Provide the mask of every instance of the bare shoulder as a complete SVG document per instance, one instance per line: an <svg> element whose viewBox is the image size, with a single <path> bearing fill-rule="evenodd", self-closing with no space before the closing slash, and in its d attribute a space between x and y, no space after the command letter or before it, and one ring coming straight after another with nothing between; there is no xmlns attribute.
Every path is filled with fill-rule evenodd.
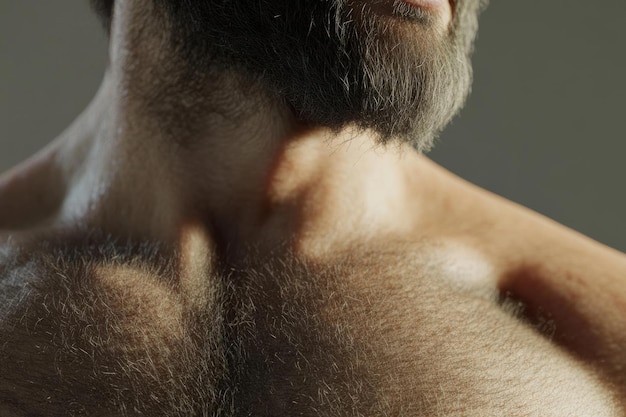
<svg viewBox="0 0 626 417"><path fill-rule="evenodd" d="M626 321L623 314L623 295L626 288L626 255L592 240L541 215L470 184L424 159L415 170L431 180L420 183L424 199L430 203L420 214L424 220L416 233L434 241L452 242L451 247L465 247L472 253L475 260L489 266L491 274L482 274L482 283L505 295L510 295L524 305L527 317L532 321L542 321L548 316L556 329L552 342L563 347L581 361L599 369L610 379L616 382L623 393L626 382L622 371L626 358L617 346L625 343ZM458 253L451 252L443 255L453 264L459 257ZM598 321L592 318L603 317L607 320ZM583 306L579 301L583 299L588 300Z"/></svg>

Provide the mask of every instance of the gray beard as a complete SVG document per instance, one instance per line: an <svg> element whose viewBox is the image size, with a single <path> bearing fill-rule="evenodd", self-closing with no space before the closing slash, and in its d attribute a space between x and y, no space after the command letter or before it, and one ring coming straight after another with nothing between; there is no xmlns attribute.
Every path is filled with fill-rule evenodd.
<svg viewBox="0 0 626 417"><path fill-rule="evenodd" d="M447 34L435 33L432 26L432 17L398 0L223 0L198 0L187 2L172 0L152 0L167 22L173 45L188 66L185 72L200 72L202 76L233 70L242 74L244 78L263 85L262 95L269 93L272 98L287 104L301 123L338 130L350 125L375 132L382 144L394 139L413 143L419 150L428 150L437 135L461 108L470 89L472 74L470 61L479 13L488 0L454 0L454 19ZM90 0L106 26L110 26L113 0ZM389 9L382 15L375 10Z"/></svg>
<svg viewBox="0 0 626 417"><path fill-rule="evenodd" d="M299 122L312 126L321 126L339 130L349 125L374 132L380 143L398 140L412 143L419 150L428 150L436 137L462 106L470 89L472 74L470 60L481 0L467 0L456 3L454 20L448 33L438 33L429 14L408 6L404 2L376 0L363 4L340 0L245 0L223 0L184 2L169 0L154 0L170 24L174 47L194 71L217 73L234 70L248 79L260 82L266 92L289 106ZM388 14L382 15L373 8L390 8Z"/></svg>

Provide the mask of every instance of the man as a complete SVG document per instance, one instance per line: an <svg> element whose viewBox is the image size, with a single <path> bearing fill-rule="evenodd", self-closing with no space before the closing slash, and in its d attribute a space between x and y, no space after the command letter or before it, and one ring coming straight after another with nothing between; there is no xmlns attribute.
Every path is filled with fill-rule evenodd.
<svg viewBox="0 0 626 417"><path fill-rule="evenodd" d="M0 188L0 415L195 416L620 416L626 411L626 257L452 176L420 155L461 106L471 83L469 59L481 4L478 0L221 0L180 2L172 0L106 0L94 2L110 32L110 64L101 89L87 111L47 151L2 177Z"/></svg>

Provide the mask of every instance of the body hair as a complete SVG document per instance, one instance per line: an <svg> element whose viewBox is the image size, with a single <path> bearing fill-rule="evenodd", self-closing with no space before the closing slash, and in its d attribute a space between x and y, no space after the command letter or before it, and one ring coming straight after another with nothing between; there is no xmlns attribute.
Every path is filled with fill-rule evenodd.
<svg viewBox="0 0 626 417"><path fill-rule="evenodd" d="M484 377L485 366L509 366L489 352L478 353L454 341L460 336L470 344L482 344L489 339L493 351L502 351L524 327L514 316L520 309L499 310L498 300L490 295L458 294L446 286L425 280L424 273L434 271L424 260L411 261L394 250L368 250L342 254L330 262L307 262L286 254L254 255L229 265L217 264L198 279L205 283L201 294L185 293L175 252L154 244L120 244L109 240L104 243L38 244L40 252L30 249L3 266L0 295L5 307L0 316L0 404L9 404L29 415L163 416L337 416L448 415L460 406L462 410L499 408L510 402L519 386L514 375L505 383ZM486 332L495 322L511 337L494 339ZM454 326L460 320L462 329L441 340L433 336ZM371 284L363 286L360 278L367 276ZM412 280L397 279L408 274Z"/></svg>

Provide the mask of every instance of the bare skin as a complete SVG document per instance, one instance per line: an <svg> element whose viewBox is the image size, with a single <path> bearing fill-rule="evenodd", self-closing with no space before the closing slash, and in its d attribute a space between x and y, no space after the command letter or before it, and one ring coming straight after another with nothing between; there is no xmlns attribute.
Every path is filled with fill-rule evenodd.
<svg viewBox="0 0 626 417"><path fill-rule="evenodd" d="M258 106L234 76L226 75L189 97L176 76L176 60L166 55L160 28L148 21L141 1L120 2L111 39L111 64L97 98L71 128L40 154L0 177L0 299L1 345L0 408L1 415L251 415L626 416L626 256L455 177L405 145L378 146L372 134L347 127L340 132L302 125L278 102ZM50 251L69 242L100 247L110 242L159 242L159 259L142 256L114 261L108 256L89 260L81 276L72 260L48 273L38 270L57 261L20 264L22 253ZM54 334L70 334L68 321L76 315L80 330L91 327L110 337L90 344L82 333L58 345ZM93 379L87 366L68 347L91 352L90 360L110 370ZM185 114L192 105L194 115L171 129L161 129L164 114ZM106 378L125 367L134 369L105 386ZM191 375L189 382L166 384L179 372ZM167 97L159 106L147 106L146 97ZM156 271L166 257L174 272ZM176 410L168 408L183 395L187 400ZM70 276L63 285L58 284L58 274ZM103 324L118 321L115 332ZM81 299L93 309L81 311ZM195 365L209 363L201 373Z"/></svg>

